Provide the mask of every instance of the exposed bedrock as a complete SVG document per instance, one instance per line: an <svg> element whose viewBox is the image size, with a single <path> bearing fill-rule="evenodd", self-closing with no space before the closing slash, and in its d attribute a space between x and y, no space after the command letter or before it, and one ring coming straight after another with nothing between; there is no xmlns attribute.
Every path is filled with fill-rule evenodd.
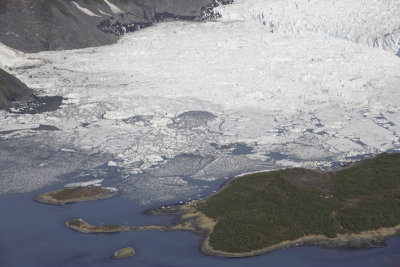
<svg viewBox="0 0 400 267"><path fill-rule="evenodd" d="M35 97L32 90L19 80L10 74L1 69L0 70L0 109L7 109L13 106L18 102L30 101L34 99Z"/></svg>
<svg viewBox="0 0 400 267"><path fill-rule="evenodd" d="M216 3L215 0L97 0L37 0L33 1L23 0L18 1L4 0L0 2L0 42L24 52L37 52L47 50L62 50L105 45L113 43L117 40L121 34L149 26L153 23L169 19L188 19L193 20L203 16L205 8L211 3Z"/></svg>

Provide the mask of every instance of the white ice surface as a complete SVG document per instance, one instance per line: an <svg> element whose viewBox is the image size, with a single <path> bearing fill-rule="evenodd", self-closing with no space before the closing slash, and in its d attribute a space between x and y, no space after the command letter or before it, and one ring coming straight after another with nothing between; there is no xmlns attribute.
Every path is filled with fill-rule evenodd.
<svg viewBox="0 0 400 267"><path fill-rule="evenodd" d="M23 53L14 49L11 48L1 43L0 44L0 68L4 69L5 68L8 66L12 66L14 64L23 60Z"/></svg>
<svg viewBox="0 0 400 267"><path fill-rule="evenodd" d="M80 182L70 183L63 186L69 188L71 187L75 187L94 186L100 186L104 179L95 179L88 181L84 182Z"/></svg>
<svg viewBox="0 0 400 267"><path fill-rule="evenodd" d="M301 35L310 32L323 33L333 37L351 41L358 43L391 51L398 52L400 48L400 1L396 0L284 0L236 0L234 5L230 6L221 6L217 8L218 12L222 15L223 20L244 20L242 21L252 20L260 22L264 24L268 31Z"/></svg>
<svg viewBox="0 0 400 267"><path fill-rule="evenodd" d="M190 175L194 179L210 181L235 174L262 168L262 163L273 160L276 166L322 166L333 161L400 148L400 58L394 55L397 45L378 41L376 46L368 41L400 27L398 2L370 0L340 1L238 0L235 4L225 6L219 10L225 18L220 22L195 23L189 22L174 22L164 23L124 36L117 44L103 47L69 51L45 52L28 56L42 62L35 67L14 69L15 75L44 95L60 95L66 98L61 109L53 112L33 115L0 114L0 131L17 128L21 125L54 125L62 131L39 133L51 136L62 147L112 154L117 164L129 174L146 172L154 165L165 165L180 154L189 154L215 158L206 164ZM164 172L165 176L156 178L145 175L126 183L154 198L186 193L192 185L186 185ZM218 116L203 123L177 123L176 117L187 111L206 111ZM209 144L214 143L219 147L226 147L239 142L254 145L252 155L231 156L232 149L219 149ZM28 60L22 63L11 63L18 67L33 64ZM272 20L274 32L268 28ZM394 33L390 38L397 40Z"/></svg>

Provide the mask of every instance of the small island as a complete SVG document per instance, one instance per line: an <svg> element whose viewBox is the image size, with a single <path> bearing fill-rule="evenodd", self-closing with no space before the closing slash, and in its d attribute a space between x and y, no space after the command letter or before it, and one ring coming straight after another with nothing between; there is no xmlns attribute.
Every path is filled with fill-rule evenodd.
<svg viewBox="0 0 400 267"><path fill-rule="evenodd" d="M41 194L35 197L34 200L42 203L58 205L63 205L69 203L97 200L106 198L110 198L118 193L117 189L113 188L98 187L92 186L78 186L80 187L66 188L62 189L48 192Z"/></svg>
<svg viewBox="0 0 400 267"><path fill-rule="evenodd" d="M86 222L82 219L72 219L65 222L66 226L76 231L84 233L109 233L127 231L133 231L156 230L174 230L169 226L160 225L138 226L123 226L111 224L102 226L98 226L92 225Z"/></svg>
<svg viewBox="0 0 400 267"><path fill-rule="evenodd" d="M217 193L197 202L150 209L146 213L151 215L164 214L175 214L176 218L172 225L130 226L93 226L81 220L70 220L65 224L72 229L87 233L154 230L187 230L203 235L201 251L207 254L228 257L243 257L257 255L278 249L304 245L318 245L328 247L344 247L361 248L382 246L385 238L398 234L400 230L400 154L389 154L385 153L334 171L319 171L300 168L294 168L251 174L236 178L227 184Z"/></svg>
<svg viewBox="0 0 400 267"><path fill-rule="evenodd" d="M112 258L118 259L123 258L130 257L135 255L135 250L131 247L126 247L118 250L113 253Z"/></svg>

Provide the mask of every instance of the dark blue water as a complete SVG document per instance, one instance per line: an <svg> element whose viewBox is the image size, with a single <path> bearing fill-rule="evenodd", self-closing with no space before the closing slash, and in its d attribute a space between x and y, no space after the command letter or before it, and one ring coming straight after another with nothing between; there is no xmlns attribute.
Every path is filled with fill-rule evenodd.
<svg viewBox="0 0 400 267"><path fill-rule="evenodd" d="M118 196L110 199L59 206L42 204L32 201L32 197L39 193L57 188L63 185L56 185L36 192L16 195L0 198L0 266L130 266L292 266L400 266L400 238L391 238L387 240L387 246L382 248L363 250L333 249L327 249L316 247L302 247L278 251L255 257L238 259L230 259L208 256L198 252L200 237L189 232L180 231L164 232L126 232L114 234L84 234L73 231L64 226L65 221L72 218L83 218L91 223L98 224L115 223L125 225L163 224L172 222L173 216L149 216L142 213L150 206L142 206L131 200L126 200ZM124 246L133 246L136 251L136 256L125 259L110 259L112 252Z"/></svg>
<svg viewBox="0 0 400 267"><path fill-rule="evenodd" d="M210 143L210 145L218 150L221 150L232 149L232 154L235 155L245 155L252 154L253 148L253 147L244 143L235 143L221 146L216 143Z"/></svg>

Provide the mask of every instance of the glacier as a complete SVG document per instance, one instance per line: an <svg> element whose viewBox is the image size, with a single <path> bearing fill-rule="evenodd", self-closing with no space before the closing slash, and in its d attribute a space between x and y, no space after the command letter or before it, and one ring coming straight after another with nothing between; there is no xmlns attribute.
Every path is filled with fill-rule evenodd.
<svg viewBox="0 0 400 267"><path fill-rule="evenodd" d="M216 7L222 18L213 22L165 22L122 37L117 44L94 48L26 54L2 64L40 95L63 96L64 100L60 110L38 114L12 114L0 110L0 132L18 129L23 130L0 135L1 139L36 138L52 140L51 147L112 155L116 166L125 173L119 188L128 197L137 198L136 191L145 192L146 196L140 199L147 202L172 199L178 195L187 196L201 189L191 181L210 182L251 171L292 166L319 168L330 168L333 162L346 162L362 156L400 148L400 58L395 54L399 50L400 2L387 0L314 0L238 0L233 4ZM234 155L232 151L237 143L252 146L252 152L244 155ZM61 130L37 132L23 129L34 128L41 124L52 125Z"/></svg>
<svg viewBox="0 0 400 267"><path fill-rule="evenodd" d="M398 52L400 48L400 2L396 0L370 0L364 1L354 0L350 1L342 0L273 0L269 1L261 0L237 0L232 7L220 6L215 10L222 15L222 19L227 21L236 20L240 20L245 21L252 20L260 22L265 25L267 30L271 32L280 32L301 35L310 32L315 32L321 34L325 34L332 37L352 41L361 44L394 52Z"/></svg>

